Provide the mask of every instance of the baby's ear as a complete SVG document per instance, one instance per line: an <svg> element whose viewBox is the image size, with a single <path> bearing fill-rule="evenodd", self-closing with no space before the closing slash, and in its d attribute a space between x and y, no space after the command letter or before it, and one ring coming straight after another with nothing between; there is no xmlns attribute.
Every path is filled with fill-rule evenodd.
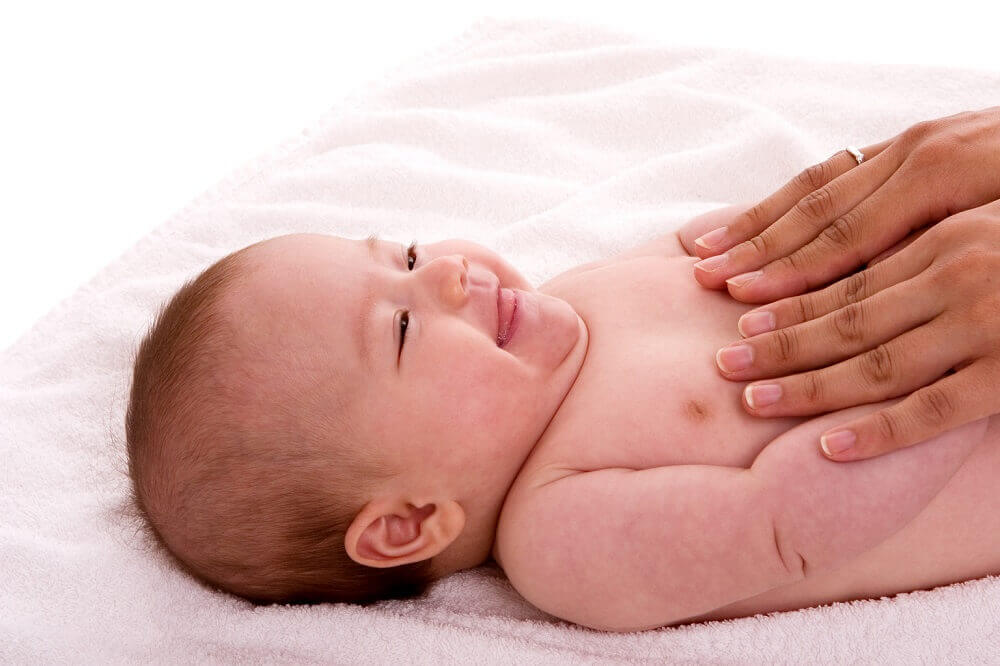
<svg viewBox="0 0 1000 666"><path fill-rule="evenodd" d="M465 513L459 504L452 500L423 504L419 508L408 502L396 500L374 500L366 505L351 524L345 536L345 548L349 556L355 561L366 566L385 568L421 561L436 556L451 544L463 530L465 522Z"/></svg>

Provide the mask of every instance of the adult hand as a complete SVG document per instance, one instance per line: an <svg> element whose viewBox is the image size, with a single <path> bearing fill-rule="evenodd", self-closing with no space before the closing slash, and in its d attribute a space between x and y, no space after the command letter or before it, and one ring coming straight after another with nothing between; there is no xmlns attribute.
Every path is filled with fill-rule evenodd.
<svg viewBox="0 0 1000 666"><path fill-rule="evenodd" d="M734 299L749 303L763 303L811 290L846 275L915 230L956 213L1000 199L1000 106L916 124L890 140L862 148L865 159L859 166L851 154L842 150L827 160L806 169L778 191L735 218L732 223L698 238L694 250L705 260L695 264L695 279L706 288L727 288Z"/></svg>
<svg viewBox="0 0 1000 666"><path fill-rule="evenodd" d="M912 237L867 268L818 291L783 299L745 314L741 322L761 312L772 313L776 330L748 337L737 344L749 347L750 366L729 372L724 369L737 357L723 349L716 355L725 378L738 381L777 377L782 379L747 385L743 405L752 414L767 417L823 413L855 405L875 402L913 392L905 400L822 434L837 460L865 459L918 443L951 428L1000 411L1000 281L1000 200L984 206L955 214ZM831 434L848 431L856 435L854 447L839 454Z"/></svg>

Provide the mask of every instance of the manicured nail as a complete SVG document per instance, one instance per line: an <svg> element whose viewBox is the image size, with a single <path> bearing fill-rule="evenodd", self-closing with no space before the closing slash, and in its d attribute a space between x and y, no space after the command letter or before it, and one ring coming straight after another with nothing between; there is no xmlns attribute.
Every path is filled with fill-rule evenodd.
<svg viewBox="0 0 1000 666"><path fill-rule="evenodd" d="M776 329L775 315L771 312L766 310L760 310L744 314L738 321L738 330L743 337L748 337Z"/></svg>
<svg viewBox="0 0 1000 666"><path fill-rule="evenodd" d="M719 255L702 260L694 264L695 267L707 272L712 272L719 269L721 267L727 262L728 257L728 253Z"/></svg>
<svg viewBox="0 0 1000 666"><path fill-rule="evenodd" d="M756 271L740 274L725 281L732 286L739 287L749 283L762 275L762 271L758 270Z"/></svg>
<svg viewBox="0 0 1000 666"><path fill-rule="evenodd" d="M748 386L745 390L745 397L748 404L752 409L756 409L776 403L780 399L782 392L780 385L772 384L764 384L762 385L754 385Z"/></svg>
<svg viewBox="0 0 1000 666"><path fill-rule="evenodd" d="M721 227L705 234L694 241L697 244L705 248L710 250L717 246L723 244L727 234L726 227Z"/></svg>
<svg viewBox="0 0 1000 666"><path fill-rule="evenodd" d="M848 451L854 444L856 440L856 436L854 432L850 430L841 430L825 434L821 436L821 445L827 456L831 457Z"/></svg>
<svg viewBox="0 0 1000 666"><path fill-rule="evenodd" d="M747 368L752 364L753 358L753 350L749 345L741 344L732 345L719 349L716 356L717 364L724 372L733 372Z"/></svg>

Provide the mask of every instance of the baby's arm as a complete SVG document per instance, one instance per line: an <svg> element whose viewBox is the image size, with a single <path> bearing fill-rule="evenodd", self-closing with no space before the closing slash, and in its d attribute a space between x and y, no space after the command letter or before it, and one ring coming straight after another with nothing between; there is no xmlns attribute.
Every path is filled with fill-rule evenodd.
<svg viewBox="0 0 1000 666"><path fill-rule="evenodd" d="M504 567L514 587L530 602L552 615L593 628L616 631L636 631L675 623L838 566L881 543L915 518L952 477L985 434L986 418L938 435L923 443L872 459L841 464L824 458L817 445L819 433L899 400L852 407L816 418L781 434L763 450L749 469L706 465L678 465L640 470L608 469L574 474L536 489L532 501L505 523L518 533L505 536Z"/></svg>
<svg viewBox="0 0 1000 666"><path fill-rule="evenodd" d="M828 429L900 402L903 397L837 411L811 420L783 433L762 450L750 469L770 484L775 524L783 559L793 568L801 568L800 578L838 567L889 538L915 518L949 481L985 436L989 418L983 418L946 432L922 443L874 458L850 462L829 461L818 448L819 436Z"/></svg>

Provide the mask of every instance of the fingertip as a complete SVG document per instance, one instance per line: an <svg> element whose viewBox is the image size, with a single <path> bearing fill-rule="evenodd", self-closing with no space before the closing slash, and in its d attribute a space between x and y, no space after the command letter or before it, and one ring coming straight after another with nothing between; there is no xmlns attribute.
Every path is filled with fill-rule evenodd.
<svg viewBox="0 0 1000 666"><path fill-rule="evenodd" d="M707 245L703 242L703 237L700 237L694 240L695 250L699 257L704 258L718 253L715 252Z"/></svg>
<svg viewBox="0 0 1000 666"><path fill-rule="evenodd" d="M763 275L763 270L754 270L756 271L747 272L736 275L726 280L727 285L731 288L745 288L758 282Z"/></svg>
<svg viewBox="0 0 1000 666"><path fill-rule="evenodd" d="M821 447L826 456L831 459L840 460L852 459L856 458L856 448L857 438L855 433L851 430L837 430L822 434L820 440Z"/></svg>
<svg viewBox="0 0 1000 666"><path fill-rule="evenodd" d="M706 259L720 254L720 251L715 251L709 250L701 246L697 245L693 249L696 255L699 260Z"/></svg>
<svg viewBox="0 0 1000 666"><path fill-rule="evenodd" d="M728 233L726 225L715 229L695 239L694 243L698 246L708 251L712 251L715 253L722 251L722 246L728 241Z"/></svg>
<svg viewBox="0 0 1000 666"><path fill-rule="evenodd" d="M759 305L769 303L776 299L770 299L756 295L750 294L751 289L746 286L734 286L726 282L724 288L734 300L750 305Z"/></svg>
<svg viewBox="0 0 1000 666"><path fill-rule="evenodd" d="M707 289L724 291L726 287L725 283L717 284L713 284L714 279L711 273L696 267L693 270L693 274L696 281L703 287Z"/></svg>

